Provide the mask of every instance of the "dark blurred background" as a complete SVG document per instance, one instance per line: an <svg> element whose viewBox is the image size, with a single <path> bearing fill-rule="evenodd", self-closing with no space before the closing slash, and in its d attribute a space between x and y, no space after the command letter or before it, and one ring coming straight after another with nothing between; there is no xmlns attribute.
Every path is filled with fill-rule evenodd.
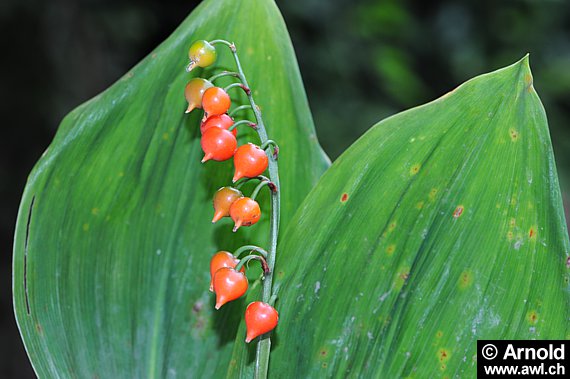
<svg viewBox="0 0 570 379"><path fill-rule="evenodd" d="M496 1L492 0L442 1L364 0L283 0L278 2L288 26L297 54L321 144L333 160L374 123L387 116L438 97L471 77L513 63L530 51L535 86L546 108L565 201L570 195L570 4L563 0ZM0 0L0 36L2 56L0 60L0 105L3 136L0 143L0 378L30 378L34 375L23 348L13 316L11 300L11 249L18 205L28 173L52 139L62 117L75 107L105 89L167 37L196 5L199 1L83 0Z"/></svg>

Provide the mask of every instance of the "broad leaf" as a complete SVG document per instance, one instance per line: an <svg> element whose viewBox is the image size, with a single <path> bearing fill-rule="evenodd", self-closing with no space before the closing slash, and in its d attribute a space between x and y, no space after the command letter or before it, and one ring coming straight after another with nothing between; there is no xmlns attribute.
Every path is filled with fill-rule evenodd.
<svg viewBox="0 0 570 379"><path fill-rule="evenodd" d="M257 226L233 234L228 220L212 226L211 198L216 188L231 182L232 162L200 164L199 111L186 116L183 92L187 80L201 72L186 73L187 49L193 40L225 38L235 42L241 55L243 67L263 114L270 136L281 145L280 161L283 230L306 194L329 164L316 140L312 121L293 50L283 21L273 1L259 0L226 1L210 0L200 5L165 42L110 88L71 113L64 119L52 144L31 173L20 208L14 251L14 299L18 323L33 366L40 377L120 378L191 377L215 376L216 368L225 372L237 328L243 317L240 301L214 313L209 284L208 260L217 249L234 249L244 243L267 243L269 202L261 204L266 214ZM201 73L204 78L222 69L235 69L230 52L220 45L218 61L212 70ZM240 143L255 139L252 131L241 131ZM235 101L245 103L245 95L232 91Z"/></svg>
<svg viewBox="0 0 570 379"><path fill-rule="evenodd" d="M339 158L310 193L283 236L277 260L277 286L280 317L270 363L272 377L294 378L355 377L367 378L430 377L475 377L476 339L562 339L570 337L569 243L545 114L532 83L527 57L502 70L475 78L434 102L403 112L376 125ZM230 378L237 370L251 367L251 356L235 353Z"/></svg>

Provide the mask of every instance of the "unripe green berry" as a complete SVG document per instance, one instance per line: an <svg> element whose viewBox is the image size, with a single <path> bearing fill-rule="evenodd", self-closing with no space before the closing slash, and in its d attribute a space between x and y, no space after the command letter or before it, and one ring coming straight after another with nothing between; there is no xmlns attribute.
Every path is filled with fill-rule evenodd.
<svg viewBox="0 0 570 379"><path fill-rule="evenodd" d="M198 40L192 44L189 50L189 55L190 63L187 68L187 71L191 71L195 67L205 67L209 66L215 62L217 55L215 47L207 41L203 40Z"/></svg>

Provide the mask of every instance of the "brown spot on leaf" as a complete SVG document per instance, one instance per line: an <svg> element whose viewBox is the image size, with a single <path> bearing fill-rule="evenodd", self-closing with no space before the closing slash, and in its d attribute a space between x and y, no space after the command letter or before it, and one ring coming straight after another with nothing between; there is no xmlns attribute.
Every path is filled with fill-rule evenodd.
<svg viewBox="0 0 570 379"><path fill-rule="evenodd" d="M453 213L453 217L455 218L459 218L462 215L464 208L462 205L458 205Z"/></svg>
<svg viewBox="0 0 570 379"><path fill-rule="evenodd" d="M527 316L528 321L532 324L535 324L537 322L538 318L537 312L534 310L533 310L529 312Z"/></svg>
<svg viewBox="0 0 570 379"><path fill-rule="evenodd" d="M438 353L439 359L442 362L446 362L449 358L449 354L448 350L441 348Z"/></svg>
<svg viewBox="0 0 570 379"><path fill-rule="evenodd" d="M341 197L341 202L345 202L347 201L349 196L348 195L347 193L343 193Z"/></svg>

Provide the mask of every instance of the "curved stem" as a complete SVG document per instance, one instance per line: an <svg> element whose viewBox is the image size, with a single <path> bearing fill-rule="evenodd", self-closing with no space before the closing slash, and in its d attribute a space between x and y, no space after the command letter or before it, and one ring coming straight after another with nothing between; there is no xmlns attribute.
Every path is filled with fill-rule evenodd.
<svg viewBox="0 0 570 379"><path fill-rule="evenodd" d="M264 257L257 255L248 255L240 260L238 264L236 265L235 270L235 271L239 272L245 264L251 260L257 260L260 262L265 275L267 275L270 271L266 261Z"/></svg>
<svg viewBox="0 0 570 379"><path fill-rule="evenodd" d="M230 118L231 117L240 111L246 109L251 109L251 105L247 104L243 105L242 105L235 108L229 113Z"/></svg>
<svg viewBox="0 0 570 379"><path fill-rule="evenodd" d="M267 264L270 271L266 276L262 288L262 301L269 302L272 295L273 276L277 247L279 226L280 210L280 185L278 171L278 167L276 157L271 157L268 164L269 178L274 185L276 190L272 192L271 199L270 240L267 260ZM270 332L261 337L257 345L255 364L255 378L267 378L271 345ZM257 122L257 132L262 144L269 140L261 113L254 100L251 91L246 92ZM250 88L245 76L234 44L227 41L219 40L214 40L209 43L222 43L229 47L234 57L240 80L246 88Z"/></svg>
<svg viewBox="0 0 570 379"><path fill-rule="evenodd" d="M271 181L266 176L260 175L255 177L249 178L242 178L235 186L236 189L238 189L242 187L243 185L252 180L257 180L264 181L262 180Z"/></svg>
<svg viewBox="0 0 570 379"><path fill-rule="evenodd" d="M256 129L257 128L257 124L251 121L247 120L240 120L232 125L228 130L230 131L234 130L237 126L245 124L248 126L254 128L252 129Z"/></svg>
<svg viewBox="0 0 570 379"><path fill-rule="evenodd" d="M224 88L225 93L226 92L231 89L237 87L238 87L244 90L246 93L247 94L251 92L248 86L245 85L241 83L232 83Z"/></svg>
<svg viewBox="0 0 570 379"><path fill-rule="evenodd" d="M272 188L271 183L270 181L264 181L261 181L256 187L252 193L253 194L249 197L253 200L256 198L260 191L264 186L268 186L271 188Z"/></svg>
<svg viewBox="0 0 570 379"><path fill-rule="evenodd" d="M220 43L225 45L229 47L231 48L229 49L235 49L235 45L234 44L229 42L225 40L220 39L216 39L208 42L213 45Z"/></svg>
<svg viewBox="0 0 570 379"><path fill-rule="evenodd" d="M215 75L214 75L207 80L210 82L212 82L219 78L227 76L231 76L239 78L239 74L235 72L225 71L223 71L219 73Z"/></svg>
<svg viewBox="0 0 570 379"><path fill-rule="evenodd" d="M263 256L265 259L267 256L267 252L263 249L257 246L253 245L245 245L236 250L234 254L235 257L239 257L242 253L247 251L251 252L253 251L257 252Z"/></svg>
<svg viewBox="0 0 570 379"><path fill-rule="evenodd" d="M279 147L274 140L267 140L261 145L261 149L264 150L265 150L270 146L274 147L273 148L273 157L276 161L278 159Z"/></svg>

